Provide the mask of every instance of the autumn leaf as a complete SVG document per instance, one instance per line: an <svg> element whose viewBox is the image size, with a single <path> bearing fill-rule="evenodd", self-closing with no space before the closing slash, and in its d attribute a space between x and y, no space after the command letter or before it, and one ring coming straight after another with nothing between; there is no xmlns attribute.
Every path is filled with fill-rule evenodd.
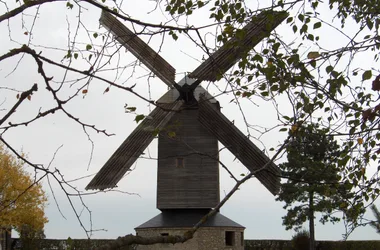
<svg viewBox="0 0 380 250"><path fill-rule="evenodd" d="M316 58L320 57L320 53L315 51L311 52L309 52L307 56L308 59L316 59Z"/></svg>
<svg viewBox="0 0 380 250"><path fill-rule="evenodd" d="M366 171L365 167L363 167L362 169L361 167L361 172L364 177Z"/></svg>
<svg viewBox="0 0 380 250"><path fill-rule="evenodd" d="M44 212L47 200L45 193L39 183L34 183L34 179L24 170L24 163L20 160L14 157L0 144L0 184L1 182L0 196L2 200L2 209L0 209L0 220L3 228L11 227L14 228L19 232L23 226L27 225L34 230L41 230L44 228L44 224L48 222Z"/></svg>
<svg viewBox="0 0 380 250"><path fill-rule="evenodd" d="M362 114L362 117L364 122L368 120L368 119L371 115L372 111L372 109L367 109L369 110L365 110Z"/></svg>
<svg viewBox="0 0 380 250"><path fill-rule="evenodd" d="M18 93L16 96L17 100L18 99L20 98L20 94Z"/></svg>
<svg viewBox="0 0 380 250"><path fill-rule="evenodd" d="M380 75L378 75L372 83L372 90L377 91L379 91L380 89Z"/></svg>
<svg viewBox="0 0 380 250"><path fill-rule="evenodd" d="M298 127L298 125L297 124L293 124L291 127L291 132L293 133L297 131Z"/></svg>
<svg viewBox="0 0 380 250"><path fill-rule="evenodd" d="M82 92L82 94L84 94L88 93L88 90L87 89L83 89Z"/></svg>
<svg viewBox="0 0 380 250"><path fill-rule="evenodd" d="M362 145L363 143L363 138L358 138L357 141L359 145Z"/></svg>
<svg viewBox="0 0 380 250"><path fill-rule="evenodd" d="M30 102L31 99L31 95L28 95L27 98Z"/></svg>

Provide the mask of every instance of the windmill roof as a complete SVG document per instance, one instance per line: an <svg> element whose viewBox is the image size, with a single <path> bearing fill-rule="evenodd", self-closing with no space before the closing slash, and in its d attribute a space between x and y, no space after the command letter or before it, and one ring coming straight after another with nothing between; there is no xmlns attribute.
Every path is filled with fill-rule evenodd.
<svg viewBox="0 0 380 250"><path fill-rule="evenodd" d="M177 89L171 89L165 93L157 102L157 103L161 104L166 103L171 103L177 100L179 96L179 93ZM217 100L211 96L211 94L205 89L201 86L199 85L194 91L194 96L197 101L199 101L200 95L203 94L205 95L206 99L210 101L212 103L217 103Z"/></svg>
<svg viewBox="0 0 380 250"><path fill-rule="evenodd" d="M210 211L209 209L172 209L170 210L164 210L159 214L146 222L135 228L135 229L156 228L175 228L192 227L199 222L202 217ZM219 213L217 213L208 219L201 227L232 227L243 228L245 227L235 222L230 219Z"/></svg>

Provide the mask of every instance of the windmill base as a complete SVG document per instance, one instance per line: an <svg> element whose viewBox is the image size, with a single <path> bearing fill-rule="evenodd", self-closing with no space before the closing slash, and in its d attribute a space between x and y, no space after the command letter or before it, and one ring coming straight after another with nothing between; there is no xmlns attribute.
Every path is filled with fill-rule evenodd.
<svg viewBox="0 0 380 250"><path fill-rule="evenodd" d="M184 243L172 244L159 244L144 246L142 245L137 247L138 250L158 250L162 249L179 250L218 250L222 249L227 250L244 250L244 227L224 216L218 213L205 222L203 226L198 229L193 238ZM175 209L165 210L160 214L136 228L136 234L143 237L165 236L176 235L182 235L186 232L206 214L210 210L200 209L187 209L183 210Z"/></svg>

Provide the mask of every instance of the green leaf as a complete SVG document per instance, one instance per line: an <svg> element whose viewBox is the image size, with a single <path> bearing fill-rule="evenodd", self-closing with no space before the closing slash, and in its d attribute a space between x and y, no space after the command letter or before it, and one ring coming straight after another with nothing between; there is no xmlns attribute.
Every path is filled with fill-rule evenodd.
<svg viewBox="0 0 380 250"><path fill-rule="evenodd" d="M136 123L137 123L144 119L145 117L145 115L141 114L140 115L136 115L135 119Z"/></svg>
<svg viewBox="0 0 380 250"><path fill-rule="evenodd" d="M294 24L292 28L294 33L296 33L298 29L299 28L295 25Z"/></svg>
<svg viewBox="0 0 380 250"><path fill-rule="evenodd" d="M334 68L332 68L334 67L330 65L326 67L326 72L328 73L332 72Z"/></svg>
<svg viewBox="0 0 380 250"><path fill-rule="evenodd" d="M372 78L372 71L370 70L365 71L362 75L362 79L363 81L368 80Z"/></svg>
<svg viewBox="0 0 380 250"><path fill-rule="evenodd" d="M304 20L304 15L300 14L299 13L298 18L302 23Z"/></svg>
<svg viewBox="0 0 380 250"><path fill-rule="evenodd" d="M186 7L182 6L178 8L178 14L181 14L185 12L185 8Z"/></svg>
<svg viewBox="0 0 380 250"><path fill-rule="evenodd" d="M93 36L95 39L98 37L98 33L94 33Z"/></svg>
<svg viewBox="0 0 380 250"><path fill-rule="evenodd" d="M176 137L176 132L172 131L170 131L169 133L168 131L168 135L171 139L172 138Z"/></svg>
<svg viewBox="0 0 380 250"><path fill-rule="evenodd" d="M78 57L78 53L74 53L74 58L77 59Z"/></svg>
<svg viewBox="0 0 380 250"><path fill-rule="evenodd" d="M316 68L316 61L315 60L311 60L310 63L310 65L314 68Z"/></svg>
<svg viewBox="0 0 380 250"><path fill-rule="evenodd" d="M136 111L136 107L127 107L127 110L131 112L132 112Z"/></svg>
<svg viewBox="0 0 380 250"><path fill-rule="evenodd" d="M86 46L86 50L91 50L92 49L92 45L88 44Z"/></svg>
<svg viewBox="0 0 380 250"><path fill-rule="evenodd" d="M68 9L72 9L73 7L73 3L72 5L69 1L68 3L67 1L66 6ZM25 0L23 1L27 2Z"/></svg>
<svg viewBox="0 0 380 250"><path fill-rule="evenodd" d="M322 25L322 23L320 22L318 22L313 25L313 29L317 29L321 27Z"/></svg>

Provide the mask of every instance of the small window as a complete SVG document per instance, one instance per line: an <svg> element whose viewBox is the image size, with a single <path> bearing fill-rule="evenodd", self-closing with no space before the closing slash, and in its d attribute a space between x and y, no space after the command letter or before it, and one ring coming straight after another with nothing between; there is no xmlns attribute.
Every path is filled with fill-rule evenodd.
<svg viewBox="0 0 380 250"><path fill-rule="evenodd" d="M161 236L169 236L169 233L161 233Z"/></svg>
<svg viewBox="0 0 380 250"><path fill-rule="evenodd" d="M241 246L244 246L244 232L241 232L241 237L240 235L241 239Z"/></svg>
<svg viewBox="0 0 380 250"><path fill-rule="evenodd" d="M179 168L183 168L184 166L184 158L177 158L176 161L176 166Z"/></svg>
<svg viewBox="0 0 380 250"><path fill-rule="evenodd" d="M233 231L226 231L225 234L225 242L226 246L234 246L235 234Z"/></svg>

